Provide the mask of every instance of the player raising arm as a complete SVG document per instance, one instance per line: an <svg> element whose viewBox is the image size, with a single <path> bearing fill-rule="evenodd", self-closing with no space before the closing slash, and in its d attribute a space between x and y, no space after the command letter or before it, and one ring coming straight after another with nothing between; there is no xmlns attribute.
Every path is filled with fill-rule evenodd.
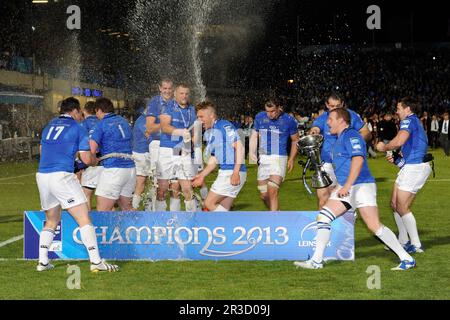
<svg viewBox="0 0 450 320"><path fill-rule="evenodd" d="M376 187L375 180L369 170L366 157L366 145L364 140L356 130L349 127L351 120L351 114L343 108L337 108L329 113L327 123L330 128L330 133L337 135L337 139L333 147L331 155L338 183L332 194L321 210L317 218L317 226L316 247L312 257L309 261L293 263L298 267L309 269L319 269L323 267L323 258L325 249L331 237L331 223L350 209L359 209L360 214L367 227L400 258L401 263L391 270L405 270L415 267L415 261L403 248L398 241L394 233L387 227L382 225L380 221L376 198Z"/></svg>
<svg viewBox="0 0 450 320"><path fill-rule="evenodd" d="M100 258L95 229L90 219L86 197L79 182L74 173L73 162L78 151L79 157L86 165L95 165L97 160L90 152L88 132L76 122L81 120L80 102L74 98L67 98L62 102L59 117L52 120L44 129L41 141L41 157L38 172L36 176L42 207L46 214L46 222L40 235L39 248L39 262L36 271L45 271L53 268L48 259L48 252L54 237L56 229L61 219L61 209L67 210L75 220L80 228L81 239L87 250L91 264L90 268L92 272L103 271L111 272L118 271L118 266L109 264Z"/></svg>

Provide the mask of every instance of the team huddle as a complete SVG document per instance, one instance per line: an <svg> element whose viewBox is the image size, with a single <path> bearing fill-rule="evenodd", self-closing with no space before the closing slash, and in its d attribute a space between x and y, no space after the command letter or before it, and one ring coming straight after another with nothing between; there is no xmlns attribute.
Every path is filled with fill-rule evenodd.
<svg viewBox="0 0 450 320"><path fill-rule="evenodd" d="M152 98L132 128L124 118L115 114L112 102L105 97L86 104L82 112L77 99L67 98L61 104L60 116L49 123L42 133L41 156L37 178L42 208L46 211L46 223L40 236L38 272L53 268L48 259L48 252L61 217L61 209L68 210L80 227L81 239L88 251L92 271L118 271L119 267L108 263L100 257L94 228L90 219L91 199L95 191L97 211L113 211L116 205L123 211L138 210L143 203L146 211L180 211L183 197L185 211L229 211L247 180L247 169L245 163L245 143L232 123L218 117L217 107L212 102L201 102L194 107L189 101L190 88L184 84L174 85L171 79L163 79L159 85L160 95ZM422 188L431 172L427 150L427 138L418 118L414 113L417 106L414 101L406 98L399 102L397 112L402 120L398 136L387 145L380 143L377 147L381 153L402 148L400 153L389 154L388 160L401 168L392 196L392 206L399 231L398 239L392 231L381 224L378 213L375 180L368 167L365 141L370 140L370 132L356 113L344 107L340 97L333 93L326 101L328 110L314 122L310 134L320 134L325 137L321 153L324 168L333 181L333 186L317 190L319 213L317 220L316 248L311 259L304 262L295 262L295 266L310 269L323 268L323 254L331 234L331 222L347 212L358 210L367 227L398 256L401 262L394 270L406 270L415 266L415 260L410 254L423 251L419 238L415 220L410 208L417 192ZM299 137L296 120L284 112L278 101L270 100L265 103L265 110L256 115L254 129L249 140L249 161L258 164L257 185L262 200L270 211L279 211L278 194L287 171L293 171ZM208 190L204 179L219 167L216 179ZM151 196L145 192L150 184L153 191ZM78 177L74 173L74 158L78 172ZM198 187L200 195L195 192Z"/></svg>

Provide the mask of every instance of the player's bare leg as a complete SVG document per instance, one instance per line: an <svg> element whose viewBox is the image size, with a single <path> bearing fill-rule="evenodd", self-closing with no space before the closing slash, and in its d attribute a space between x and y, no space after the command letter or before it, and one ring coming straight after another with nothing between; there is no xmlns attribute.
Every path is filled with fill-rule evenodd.
<svg viewBox="0 0 450 320"><path fill-rule="evenodd" d="M409 240L409 238L408 233L404 224L401 216L397 211L397 192L398 188L395 184L392 192L391 203L391 207L393 211L394 218L399 232L398 239L400 243L404 246L408 244Z"/></svg>
<svg viewBox="0 0 450 320"><path fill-rule="evenodd" d="M92 199L92 195L94 194L94 189L86 188L88 187L83 187L83 191L85 195L87 200L88 210L91 211L92 209L91 203Z"/></svg>
<svg viewBox="0 0 450 320"><path fill-rule="evenodd" d="M156 211L167 211L166 196L169 189L169 180L165 179L158 179L157 199L156 204Z"/></svg>
<svg viewBox="0 0 450 320"><path fill-rule="evenodd" d="M147 178L146 176L137 176L136 179L136 185L132 200L132 206L134 209L138 209L142 198L142 194L144 191Z"/></svg>
<svg viewBox="0 0 450 320"><path fill-rule="evenodd" d="M190 180L180 180L182 179L178 180L185 200L185 210L188 212L195 212L197 208L196 201L194 197L193 196L192 181Z"/></svg>
<svg viewBox="0 0 450 320"><path fill-rule="evenodd" d="M400 216L407 233L411 241L411 245L408 251L413 253L418 252L420 253L423 252L422 245L419 237L416 220L411 210L412 203L413 203L416 195L410 192L404 191L399 189L395 185L396 191L396 198L392 200L396 202L396 211Z"/></svg>
<svg viewBox="0 0 450 320"><path fill-rule="evenodd" d="M415 264L414 259L407 253L398 240L393 232L387 227L381 224L379 217L379 212L377 207L362 207L364 208L359 208L359 210L361 217L367 226L369 230L373 233L382 241L399 257L401 261L407 261L411 263L414 262L414 266Z"/></svg>
<svg viewBox="0 0 450 320"><path fill-rule="evenodd" d="M235 198L227 197L221 201L220 204L223 207L228 210L228 211L232 209Z"/></svg>
<svg viewBox="0 0 450 320"><path fill-rule="evenodd" d="M118 202L119 206L122 211L133 211L136 209L132 206L132 202L133 198L130 197L120 196L118 200Z"/></svg>
<svg viewBox="0 0 450 320"><path fill-rule="evenodd" d="M50 209L45 212L46 216L46 222L43 229L40 234L39 249L39 262L37 267L37 271L44 271L49 270L55 267L49 263L48 252L53 241L56 229L61 219L61 208L59 205L55 207Z"/></svg>
<svg viewBox="0 0 450 320"><path fill-rule="evenodd" d="M103 271L114 272L119 270L118 266L114 265L108 263L100 257L97 241L97 237L95 232L95 228L92 224L91 220L89 216L87 204L84 203L77 206L67 209L71 215L75 220L79 226L81 240L85 246L88 252L91 264L90 268L92 272L98 272Z"/></svg>
<svg viewBox="0 0 450 320"><path fill-rule="evenodd" d="M270 208L270 204L268 192L268 188L267 183L268 185L268 180L258 180L258 189L260 193L260 198L264 203L269 210Z"/></svg>
<svg viewBox="0 0 450 320"><path fill-rule="evenodd" d="M278 200L279 189L283 180L282 176L271 175L268 181L267 185L268 189L269 207L270 211L278 211L279 209L279 198Z"/></svg>
<svg viewBox="0 0 450 320"><path fill-rule="evenodd" d="M205 201L205 205L208 210L211 211L219 211L223 212L225 211L229 211L233 202L229 203L225 203L225 207L223 201L230 197L222 196L224 195L219 195L211 191L210 191Z"/></svg>
<svg viewBox="0 0 450 320"><path fill-rule="evenodd" d="M318 207L320 211L327 202L328 200L331 195L332 191L334 188L335 187L330 187L328 188L316 189L316 191L318 199Z"/></svg>
<svg viewBox="0 0 450 320"><path fill-rule="evenodd" d="M101 196L97 196L97 211L113 211L116 200L106 198Z"/></svg>
<svg viewBox="0 0 450 320"><path fill-rule="evenodd" d="M181 188L179 183L178 180L171 180L170 183L170 196L169 207L171 212L174 212L181 211Z"/></svg>

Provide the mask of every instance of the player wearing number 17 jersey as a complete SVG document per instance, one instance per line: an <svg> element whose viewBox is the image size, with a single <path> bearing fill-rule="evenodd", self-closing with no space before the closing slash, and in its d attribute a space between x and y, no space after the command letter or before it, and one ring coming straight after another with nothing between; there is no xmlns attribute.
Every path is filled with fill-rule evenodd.
<svg viewBox="0 0 450 320"><path fill-rule="evenodd" d="M87 201L80 184L74 173L73 163L78 152L79 158L87 165L96 165L96 158L91 155L88 140L88 132L76 122L81 120L81 115L79 101L74 98L68 98L61 103L61 115L53 120L44 128L41 143L41 157L38 172L36 176L42 208L46 214L46 221L43 229L40 234L39 249L39 263L36 271L45 271L53 268L48 259L48 252L53 240L57 226L61 220L61 208L68 211L78 224L80 228L81 240L87 249L91 263L91 271L117 271L119 267L107 263L100 258L95 230L89 217Z"/></svg>
<svg viewBox="0 0 450 320"><path fill-rule="evenodd" d="M104 169L101 173L96 191L98 211L111 211L114 207L115 202L117 201L122 211L128 211L132 210L131 202L136 183L136 171L134 161L130 159L116 158L108 158L102 162ZM106 98L98 98L95 103L96 114L100 121L95 127L90 138L90 143L91 153L94 154L98 151L104 156L113 153L122 153L129 154L132 158L132 131L130 126L124 118L114 113L114 108L112 102Z"/></svg>

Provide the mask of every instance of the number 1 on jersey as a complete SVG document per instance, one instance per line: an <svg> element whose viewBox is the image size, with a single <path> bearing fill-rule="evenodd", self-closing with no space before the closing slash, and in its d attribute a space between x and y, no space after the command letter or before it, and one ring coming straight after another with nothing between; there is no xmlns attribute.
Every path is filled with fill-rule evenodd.
<svg viewBox="0 0 450 320"><path fill-rule="evenodd" d="M121 125L119 123L118 127L122 135L123 139L127 138L126 137L123 129Z"/></svg>

